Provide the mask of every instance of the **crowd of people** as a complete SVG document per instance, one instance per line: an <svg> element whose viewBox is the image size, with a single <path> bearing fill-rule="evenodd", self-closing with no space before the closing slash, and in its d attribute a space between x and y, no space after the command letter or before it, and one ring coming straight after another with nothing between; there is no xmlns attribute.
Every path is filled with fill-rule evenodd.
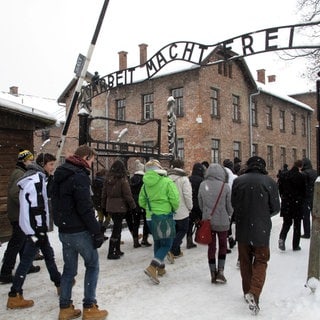
<svg viewBox="0 0 320 320"><path fill-rule="evenodd" d="M270 252L271 217L280 212L283 222L279 238L279 250L285 251L287 236L293 224L292 251L300 250L300 238L310 238L311 232L310 220L313 204L314 185L317 175L309 159L296 160L290 170L287 164L278 172L277 181L268 175L266 163L262 157L252 156L243 165L239 158L225 159L221 164L204 161L195 163L190 174L184 169L184 160L174 159L166 170L158 160L152 159L144 163L137 159L134 170L130 175L122 159L116 159L109 168L98 171L90 182L91 169L97 152L89 146L81 145L64 163L55 169L56 157L47 153L40 153L35 161L30 150L21 150L18 155L16 168L11 175L8 186L8 214L12 227L12 235L4 254L0 275L0 282L12 284L8 294L7 308L12 309L33 307L35 301L24 298L22 289L28 273L39 272L40 267L32 265L36 256L42 253L51 280L56 288L59 299L59 320L75 319L82 315L82 319L106 319L108 310L98 309L96 291L99 275L99 248L109 239L107 259L118 260L126 255L121 250L121 233L125 222L132 235L133 249L153 246L153 256L143 272L153 283L158 284L167 271L165 263L173 263L183 257L182 243L186 238L186 249L196 248L195 231L200 220L210 220L212 240L207 249L207 258L211 283L218 285L228 283L224 270L228 255L236 245L238 250L238 266L240 270L244 300L254 316L260 311L260 297L265 281ZM72 289L76 279L79 255L84 260L85 274L82 310L76 308L72 299ZM57 227L63 255L63 270L59 271L55 263L54 252L48 237L51 216ZM19 253L21 259L13 275L16 258ZM110 237L105 235L110 228ZM142 226L142 234L138 233Z"/></svg>

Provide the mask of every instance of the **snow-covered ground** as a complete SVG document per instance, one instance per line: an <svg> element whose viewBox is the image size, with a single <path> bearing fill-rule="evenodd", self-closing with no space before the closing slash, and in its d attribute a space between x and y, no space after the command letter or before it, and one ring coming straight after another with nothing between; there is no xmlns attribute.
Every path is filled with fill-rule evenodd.
<svg viewBox="0 0 320 320"><path fill-rule="evenodd" d="M97 291L98 307L107 309L110 313L107 319L114 320L192 320L232 320L253 319L248 307L244 301L241 286L240 271L236 268L237 252L236 246L232 253L227 255L225 274L228 283L224 285L211 284L207 262L206 246L199 246L194 249L186 250L184 242L183 247L184 256L176 260L174 264L166 264L167 274L160 279L161 283L157 285L152 284L143 271L148 265L152 257L153 247L133 249L131 236L127 229L123 229L123 242L122 249L125 253L124 257L117 261L107 260L108 241L99 249L100 257L100 275ZM305 285L307 274L309 251L309 240L301 239L302 250L293 252L291 248L292 230L288 233L287 252L279 252L277 242L282 220L278 215L273 220L273 225L271 243L271 257L268 268L266 282L260 300L261 311L256 318L261 319L275 320L291 319L320 319L320 288L313 294ZM58 299L55 288L49 279L44 261L36 261L41 267L40 273L28 275L24 287L24 298L35 300L35 304L32 308L21 310L6 310L7 294L11 285L0 285L0 295L1 299L0 314L0 320L31 319L57 319L58 313ZM78 273L73 291L73 300L76 307L81 309L83 288L84 268L80 258ZM49 236L52 245L55 249L56 259L58 267L62 269L61 246L55 229ZM0 249L0 257L2 257L6 246L5 242Z"/></svg>

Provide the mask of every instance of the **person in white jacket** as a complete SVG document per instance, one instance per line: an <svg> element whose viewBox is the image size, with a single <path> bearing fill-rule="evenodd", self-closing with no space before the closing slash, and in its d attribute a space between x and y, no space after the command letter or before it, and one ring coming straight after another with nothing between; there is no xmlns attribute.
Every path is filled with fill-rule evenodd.
<svg viewBox="0 0 320 320"><path fill-rule="evenodd" d="M55 262L53 249L50 244L47 234L49 222L49 214L46 181L46 175L43 168L46 164L46 153L41 164L33 163L27 166L27 171L17 183L20 189L19 198L20 207L19 218L19 225L27 237L25 248L15 274L13 281L12 286L8 295L7 308L12 309L33 307L34 300L25 300L23 297L23 286L27 273L39 248L44 256L47 269L51 280L57 288L58 295L60 291L61 274L58 270ZM56 160L52 155L48 158Z"/></svg>
<svg viewBox="0 0 320 320"><path fill-rule="evenodd" d="M180 202L179 207L174 215L174 219L176 223L176 235L173 242L171 249L168 253L167 258L170 263L174 263L174 259L182 256L183 254L180 247L189 227L189 215L191 210L193 206L192 193L192 189L190 181L187 174L184 170L184 163L181 159L177 159L172 161L171 165L171 169L168 170L168 176L173 180L176 185L179 192L180 198Z"/></svg>

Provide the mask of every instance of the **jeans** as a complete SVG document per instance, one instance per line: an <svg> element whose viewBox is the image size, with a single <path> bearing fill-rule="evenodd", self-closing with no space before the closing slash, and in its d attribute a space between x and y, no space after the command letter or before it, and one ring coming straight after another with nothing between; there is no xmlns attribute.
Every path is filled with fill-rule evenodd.
<svg viewBox="0 0 320 320"><path fill-rule="evenodd" d="M21 259L25 244L26 240L26 236L19 226L19 222L17 221L15 222L11 222L12 228L12 234L7 246L7 248L4 254L2 267L1 270L1 275L11 275L16 263L16 258L19 252L20 258Z"/></svg>
<svg viewBox="0 0 320 320"><path fill-rule="evenodd" d="M267 264L270 258L270 252L269 247L256 247L243 243L238 243L238 248L240 263L240 270L242 281L242 285L243 293L245 294L250 292L254 295L259 303L259 298L265 282L266 274Z"/></svg>
<svg viewBox="0 0 320 320"><path fill-rule="evenodd" d="M65 308L72 304L71 295L72 297L72 288L74 279L77 274L78 266L78 258L80 254L84 261L85 267L84 290L83 307L91 307L92 305L97 303L96 298L96 289L99 272L99 258L97 249L94 249L92 237L88 231L84 231L77 233L59 233L59 238L62 243L62 247L64 264L63 272L61 280L60 308Z"/></svg>
<svg viewBox="0 0 320 320"><path fill-rule="evenodd" d="M18 293L22 295L23 291L22 288L28 272L31 266L35 256L38 251L39 247L32 239L29 235L26 239L24 250L19 264L16 271L10 293ZM55 286L60 287L61 275L57 268L54 257L54 252L51 246L49 240L45 243L40 245L40 249L44 257L47 269L49 273L51 282L54 282Z"/></svg>
<svg viewBox="0 0 320 320"><path fill-rule="evenodd" d="M154 252L154 258L160 262L161 263L163 263L165 258L171 247L173 242L173 238L164 238L166 239L154 240L153 238L154 242L154 248L153 246ZM149 230L152 230L151 224L151 220L147 220Z"/></svg>
<svg viewBox="0 0 320 320"><path fill-rule="evenodd" d="M176 220L175 221L176 235L173 241L172 248L171 246L171 251L174 256L178 256L181 252L180 245L181 247L182 241L188 230L189 224L189 217L184 218L186 219Z"/></svg>
<svg viewBox="0 0 320 320"><path fill-rule="evenodd" d="M226 259L227 249L227 241L228 231L212 231L212 241L208 246L208 259L209 263L215 263L216 259L217 239L218 237L218 246L219 244L218 253L218 260L224 260Z"/></svg>

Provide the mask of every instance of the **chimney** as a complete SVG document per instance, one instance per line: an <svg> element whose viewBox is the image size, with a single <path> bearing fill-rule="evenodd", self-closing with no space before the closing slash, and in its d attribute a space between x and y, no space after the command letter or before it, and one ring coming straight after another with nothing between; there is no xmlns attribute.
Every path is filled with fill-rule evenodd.
<svg viewBox="0 0 320 320"><path fill-rule="evenodd" d="M265 69L261 69L257 70L257 81L261 83L265 84Z"/></svg>
<svg viewBox="0 0 320 320"><path fill-rule="evenodd" d="M128 52L124 51L120 51L119 53L118 51L119 57L119 70L122 70L127 69L127 56Z"/></svg>
<svg viewBox="0 0 320 320"><path fill-rule="evenodd" d="M148 45L143 43L139 45L140 49L140 67L141 67L146 63L147 59L147 49Z"/></svg>
<svg viewBox="0 0 320 320"><path fill-rule="evenodd" d="M12 86L8 89L10 89L10 94L13 95L18 96L18 87L16 86Z"/></svg>
<svg viewBox="0 0 320 320"><path fill-rule="evenodd" d="M268 82L271 83L276 81L276 75L269 75L268 78Z"/></svg>

